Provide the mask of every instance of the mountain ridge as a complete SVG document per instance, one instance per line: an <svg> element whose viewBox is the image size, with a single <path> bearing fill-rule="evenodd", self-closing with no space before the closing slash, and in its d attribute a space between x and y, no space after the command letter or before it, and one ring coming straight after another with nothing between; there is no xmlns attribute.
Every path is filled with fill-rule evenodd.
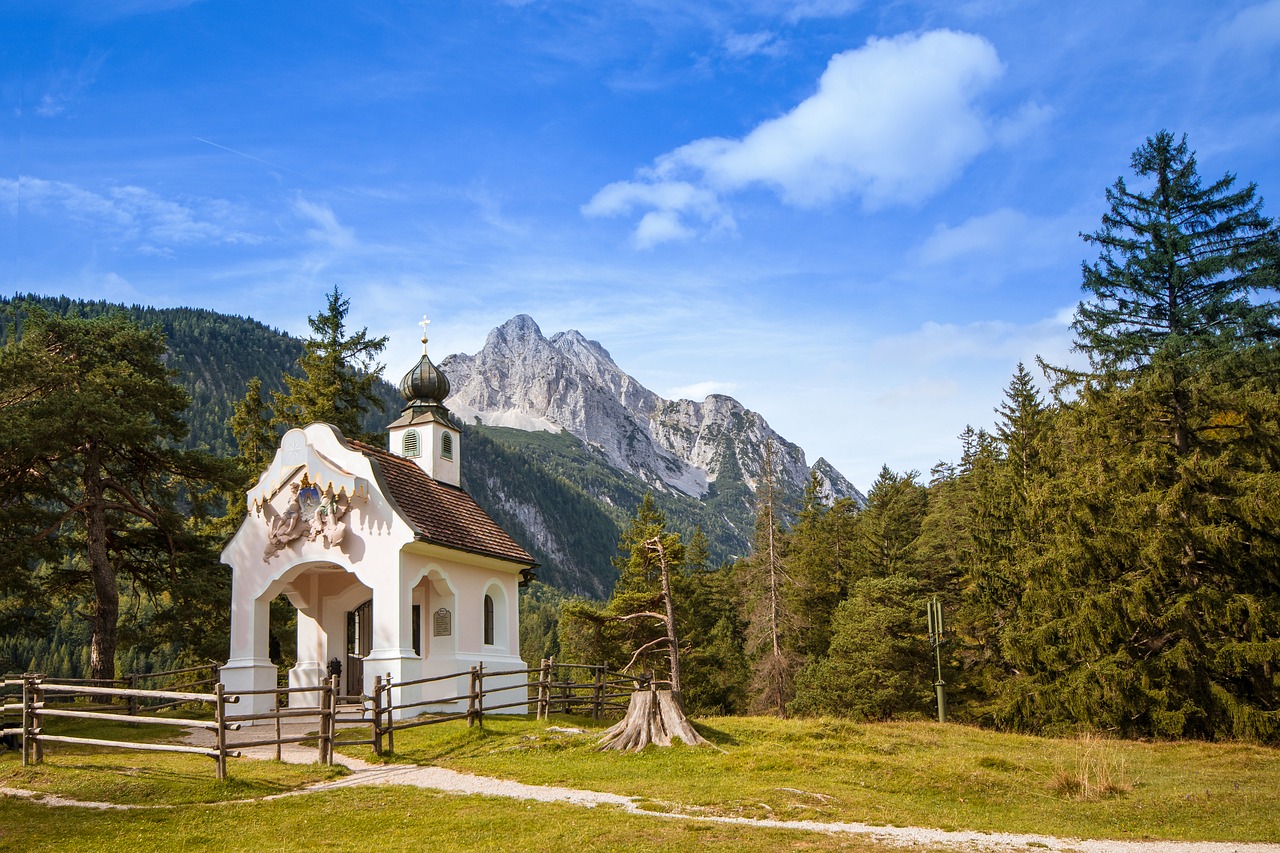
<svg viewBox="0 0 1280 853"><path fill-rule="evenodd" d="M491 426L554 432L560 428L603 452L611 464L656 488L700 499L707 497L718 478L733 470L753 493L763 475L764 445L772 443L775 471L792 491L802 491L815 474L828 501L848 497L862 504L864 496L824 458L809 467L804 450L772 429L762 415L750 410L729 395L711 394L702 401L664 399L626 373L599 342L589 339L576 330L560 331L547 338L531 316L521 313L489 332L483 347L475 355L455 354L444 358L440 366L450 380L452 392L445 404L462 420Z"/></svg>
<svg viewBox="0 0 1280 853"><path fill-rule="evenodd" d="M755 500L740 469L739 452L727 443L719 448L717 479L708 481L700 498L614 467L603 450L552 424L555 432L505 428L500 424L464 424L462 482L478 503L541 563L540 579L569 593L607 599L618 573L612 563L621 533L648 490L673 529L687 538L700 528L708 539L712 565L749 553ZM283 389L282 375L295 372L303 342L253 319L201 309L134 306L31 294L0 298L0 309L28 299L59 315L95 316L121 309L142 324L160 326L169 342L168 364L193 401L184 418L191 429L184 446L206 447L223 456L238 452L228 424L233 406L243 398L251 378L261 378L264 394ZM590 385L598 396L606 385L614 407L646 400L656 408L658 397L622 372L602 346L575 332L554 335L565 382ZM404 403L394 385L380 381L375 388L386 409L367 413L362 423L367 432L381 432ZM784 505L796 506L800 491L786 482ZM510 328L499 337L518 349L523 339ZM726 396L712 405L734 413L741 407ZM813 467L821 482L834 478L820 460ZM8 333L7 313L0 310L0 332ZM570 361L587 363L587 370L571 370ZM665 450L672 464L686 465ZM639 425L631 424L640 442ZM737 418L750 420L742 409Z"/></svg>

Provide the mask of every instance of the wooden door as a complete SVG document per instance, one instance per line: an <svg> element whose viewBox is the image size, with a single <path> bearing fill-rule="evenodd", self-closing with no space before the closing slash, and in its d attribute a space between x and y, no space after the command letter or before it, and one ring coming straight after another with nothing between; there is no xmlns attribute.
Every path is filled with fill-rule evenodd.
<svg viewBox="0 0 1280 853"><path fill-rule="evenodd" d="M348 612L347 629L347 657L345 666L346 680L346 694L354 696L361 695L363 688L363 658L370 654L372 646L372 602L371 600Z"/></svg>

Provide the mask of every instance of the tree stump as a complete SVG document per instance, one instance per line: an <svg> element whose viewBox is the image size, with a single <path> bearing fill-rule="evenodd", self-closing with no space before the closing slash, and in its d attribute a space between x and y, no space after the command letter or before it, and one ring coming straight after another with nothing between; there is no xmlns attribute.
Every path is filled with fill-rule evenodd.
<svg viewBox="0 0 1280 853"><path fill-rule="evenodd" d="M659 690L652 688L633 692L626 715L621 721L605 731L599 741L598 750L639 751L650 743L660 746L671 746L673 738L678 738L689 746L708 745L708 741L697 733L669 690Z"/></svg>

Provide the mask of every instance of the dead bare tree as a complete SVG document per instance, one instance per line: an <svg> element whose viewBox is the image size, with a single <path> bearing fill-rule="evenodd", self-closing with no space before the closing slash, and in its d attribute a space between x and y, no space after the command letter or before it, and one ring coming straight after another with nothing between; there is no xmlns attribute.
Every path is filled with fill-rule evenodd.
<svg viewBox="0 0 1280 853"><path fill-rule="evenodd" d="M627 671L649 651L666 644L670 671L670 690L657 690L657 681L649 678L647 688L633 692L625 718L602 735L599 748L626 751L638 751L650 743L662 746L670 745L674 736L693 746L708 743L692 726L683 709L679 647L670 577L670 567L661 537L654 537L642 543L647 555L656 555L660 571L661 593L665 614L645 611L617 618L622 621L640 618L656 619L665 626L665 634L637 648L623 671Z"/></svg>

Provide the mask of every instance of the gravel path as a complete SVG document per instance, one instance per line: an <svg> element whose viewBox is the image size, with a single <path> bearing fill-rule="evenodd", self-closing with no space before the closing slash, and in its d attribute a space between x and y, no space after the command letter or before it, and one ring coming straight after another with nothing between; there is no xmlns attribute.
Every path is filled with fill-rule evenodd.
<svg viewBox="0 0 1280 853"><path fill-rule="evenodd" d="M875 826L863 823L760 819L711 815L688 811L659 812L645 809L636 798L601 792L549 786L539 786L463 773L441 767L408 765L377 765L337 753L334 759L350 771L347 777L260 799L267 800L306 795L323 791L370 785L405 785L454 793L504 797L541 802L559 802L589 807L608 803L632 814L666 820L685 820L860 836L888 845L910 847L929 845L959 849L1003 851L1031 847L1086 853L1280 853L1280 844L1258 843L1087 840L1028 834L951 831L914 827ZM51 806L74 806L115 809L128 808L157 808L153 806L121 806L112 804L78 802L39 793L0 787L0 795L29 797ZM293 763L313 763L316 759L316 749L287 744L282 749L282 760ZM253 747L242 750L247 758L275 759L275 747ZM196 730L186 738L189 743L204 745L207 732Z"/></svg>

